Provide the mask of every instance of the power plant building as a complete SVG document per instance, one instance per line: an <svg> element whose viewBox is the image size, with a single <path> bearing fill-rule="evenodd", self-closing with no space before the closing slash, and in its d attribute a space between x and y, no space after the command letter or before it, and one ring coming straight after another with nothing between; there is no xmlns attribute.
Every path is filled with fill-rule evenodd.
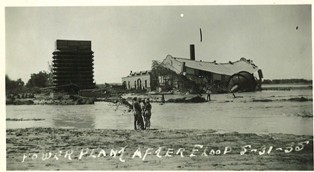
<svg viewBox="0 0 314 172"><path fill-rule="evenodd" d="M93 79L94 75L93 68L94 70L93 63L93 53L94 53L91 49L91 41L66 40L56 40L56 49L53 53L53 81L54 85L57 89L65 87L70 85L78 88L79 89L88 89L96 87Z"/></svg>
<svg viewBox="0 0 314 172"><path fill-rule="evenodd" d="M252 60L248 59L242 57L240 60L233 62L230 61L227 63L206 62L201 60L199 61L195 60L195 48L193 44L190 47L190 59L184 58L174 57L168 54L161 64L161 65L177 74L185 76L188 80L192 81L196 84L201 85L212 88L217 86L217 89L221 89L227 91L253 91L261 89L261 81L263 77L262 71L254 64ZM178 81L172 80L170 84L178 87L182 87L182 80L176 80ZM168 77L163 77L166 78L168 81Z"/></svg>

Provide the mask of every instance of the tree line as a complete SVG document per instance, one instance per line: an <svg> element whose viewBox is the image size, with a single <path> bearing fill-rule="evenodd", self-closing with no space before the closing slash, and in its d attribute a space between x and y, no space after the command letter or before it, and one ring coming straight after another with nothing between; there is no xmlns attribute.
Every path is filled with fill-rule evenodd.
<svg viewBox="0 0 314 172"><path fill-rule="evenodd" d="M41 88L47 87L52 85L52 73L44 71L40 71L39 73L33 73L27 83L25 85L24 81L20 78L16 80L12 80L7 74L5 77L5 84L6 94L15 94L27 92L38 92L40 89Z"/></svg>
<svg viewBox="0 0 314 172"><path fill-rule="evenodd" d="M27 93L27 92L32 93L36 93L40 92L40 88L43 88L48 87L53 85L53 68L50 62L48 62L48 71L46 71L44 70L37 73L32 73L27 83L25 85L24 81L20 78L16 80L12 80L6 73L5 78L5 83L6 95L10 94Z"/></svg>

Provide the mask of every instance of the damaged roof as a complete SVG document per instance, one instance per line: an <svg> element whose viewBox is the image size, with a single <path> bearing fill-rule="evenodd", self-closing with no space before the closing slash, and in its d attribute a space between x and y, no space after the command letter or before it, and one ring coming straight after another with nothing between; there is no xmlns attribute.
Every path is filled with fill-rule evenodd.
<svg viewBox="0 0 314 172"><path fill-rule="evenodd" d="M242 58L239 60L234 62L224 63L209 62L192 60L183 58L173 57L169 54L163 62L164 65L172 70L173 70L178 73L181 73L183 69L179 67L176 67L172 64L177 64L181 63L181 64L185 63L185 67L186 67L199 70L206 71L218 74L228 75L230 76L241 71L246 71L250 73L253 73L259 71L258 67L249 60Z"/></svg>
<svg viewBox="0 0 314 172"><path fill-rule="evenodd" d="M149 70L145 70L147 71L143 71L133 72L131 71L129 75L127 77L133 76L146 75L150 74L152 72Z"/></svg>

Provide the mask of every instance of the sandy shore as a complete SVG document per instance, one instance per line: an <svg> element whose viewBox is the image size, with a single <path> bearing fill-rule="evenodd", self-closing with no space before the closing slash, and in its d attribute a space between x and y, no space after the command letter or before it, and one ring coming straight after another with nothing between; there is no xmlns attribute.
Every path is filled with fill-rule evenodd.
<svg viewBox="0 0 314 172"><path fill-rule="evenodd" d="M305 136L281 134L258 135L254 134L224 133L218 133L212 130L148 130L144 131L122 130L63 129L43 128L31 128L29 129L8 129L6 141L7 143L7 170L313 170L313 136Z"/></svg>

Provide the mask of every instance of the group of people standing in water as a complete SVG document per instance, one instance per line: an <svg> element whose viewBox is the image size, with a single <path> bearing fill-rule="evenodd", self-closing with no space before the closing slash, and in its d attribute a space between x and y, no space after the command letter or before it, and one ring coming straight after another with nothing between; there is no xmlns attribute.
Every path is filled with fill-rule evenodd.
<svg viewBox="0 0 314 172"><path fill-rule="evenodd" d="M143 99L135 97L132 100L132 108L134 115L134 129L137 130L141 130L150 129L151 122L150 121L152 113L151 111L152 109L152 105L150 104L150 100L147 98ZM206 90L207 98L206 96L207 101L211 101L211 88L209 88ZM163 93L161 99L161 104L163 104L165 103L165 99Z"/></svg>
<svg viewBox="0 0 314 172"><path fill-rule="evenodd" d="M148 98L146 99L141 100L140 98L134 97L132 101L133 110L134 114L134 128L135 130L142 129L140 130L150 129L150 122L152 106Z"/></svg>

